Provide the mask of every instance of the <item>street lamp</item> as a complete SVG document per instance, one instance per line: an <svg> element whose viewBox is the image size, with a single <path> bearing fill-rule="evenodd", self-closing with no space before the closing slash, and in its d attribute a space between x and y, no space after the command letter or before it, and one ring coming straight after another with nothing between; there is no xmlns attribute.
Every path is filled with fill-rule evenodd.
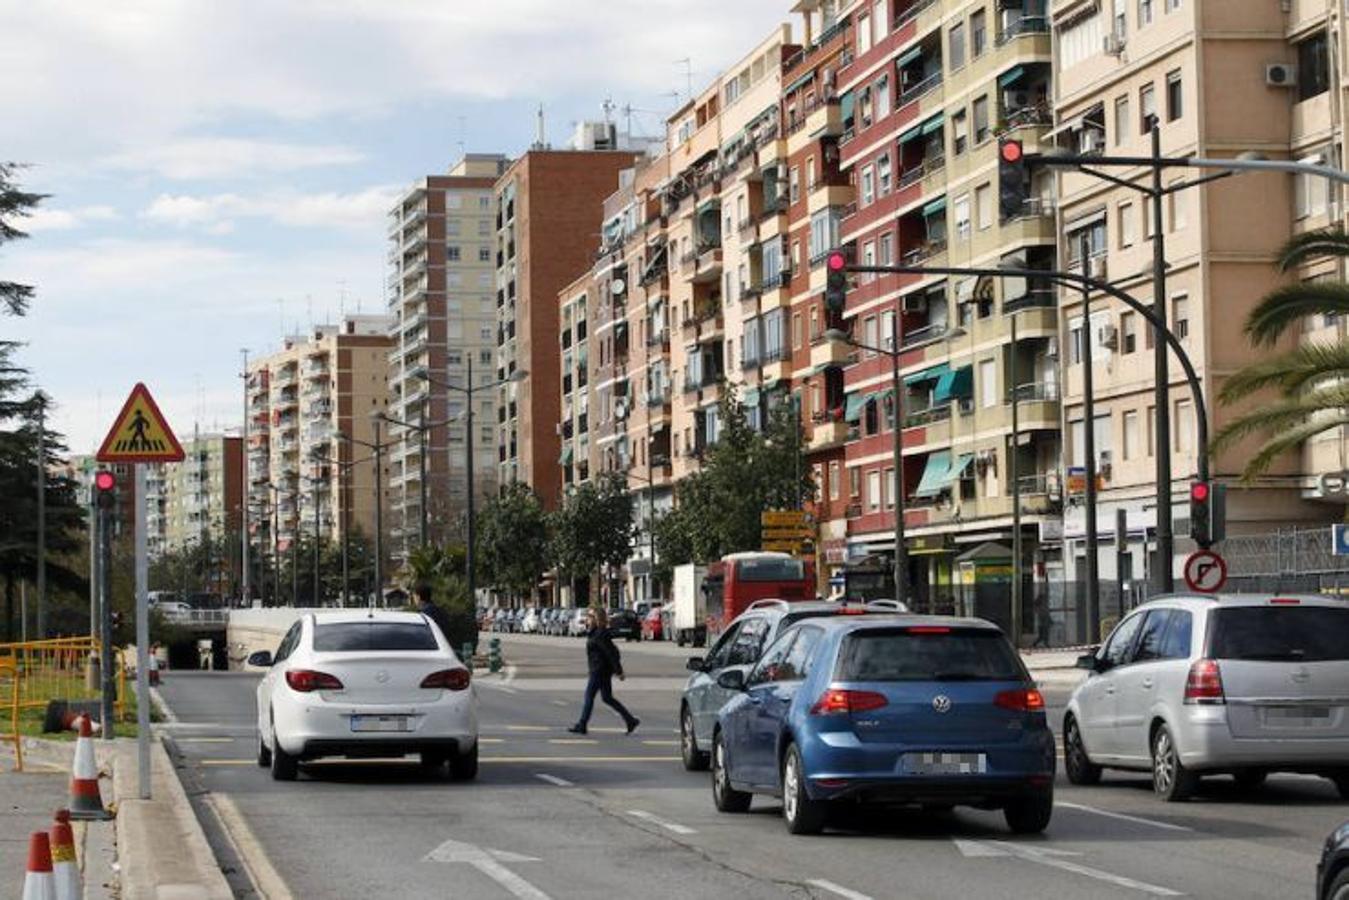
<svg viewBox="0 0 1349 900"><path fill-rule="evenodd" d="M382 414L378 411L372 411L371 416L374 433L374 442L368 442L341 431L336 432L337 437L349 444L358 444L374 451L375 471L375 588L379 605L383 603L383 455L390 445L382 440Z"/></svg>
<svg viewBox="0 0 1349 900"><path fill-rule="evenodd" d="M419 528L419 542L424 547L428 542L428 495L427 472L428 436L432 429L443 427L457 421L461 416L457 416L436 422L425 423L427 401L422 400L422 424L415 424L381 413L380 418L387 423L418 432L420 441L419 466L420 517ZM404 529L406 529L406 517L404 517Z"/></svg>
<svg viewBox="0 0 1349 900"><path fill-rule="evenodd" d="M414 376L426 381L431 385L462 393L466 398L466 470L467 492L466 564L468 588L470 603L476 604L475 539L475 491L474 476L475 444L473 428L473 399L475 394L511 383L519 383L529 376L526 369L518 369L506 378L481 385L473 385L472 356L466 354L466 386L460 386L434 378L424 371L415 372Z"/></svg>
<svg viewBox="0 0 1349 900"><path fill-rule="evenodd" d="M343 461L342 459L323 456L316 453L313 459L337 466L339 474L337 494L340 496L332 502L336 510L341 538L342 591L341 604L344 609L350 605L349 548L349 529L347 515L348 511L345 496L344 482L340 473L351 470L354 466L375 460L373 456L358 460ZM345 435L337 431L338 437L345 440Z"/></svg>
<svg viewBox="0 0 1349 900"><path fill-rule="evenodd" d="M902 468L902 439L903 417L902 386L900 378L900 362L899 317L894 315L891 324L890 346L886 348L869 346L856 341L848 333L838 329L827 329L823 336L828 341L845 343L854 347L888 356L891 362L891 376L894 399L894 419L892 437L892 451L895 476L894 575L894 599L898 603L907 605L908 560L905 539L905 517L906 507L905 486Z"/></svg>

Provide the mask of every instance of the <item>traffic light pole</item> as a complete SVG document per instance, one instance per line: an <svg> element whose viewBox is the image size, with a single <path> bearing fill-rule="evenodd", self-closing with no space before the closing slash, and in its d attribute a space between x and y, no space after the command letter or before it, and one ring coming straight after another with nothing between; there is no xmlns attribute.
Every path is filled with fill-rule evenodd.
<svg viewBox="0 0 1349 900"><path fill-rule="evenodd" d="M101 616L101 669L102 687L100 720L101 724L101 737L110 742L114 737L113 719L116 696L116 681L113 656L112 593L111 587L112 561L112 509L100 508L101 525L100 532L101 539L100 592Z"/></svg>

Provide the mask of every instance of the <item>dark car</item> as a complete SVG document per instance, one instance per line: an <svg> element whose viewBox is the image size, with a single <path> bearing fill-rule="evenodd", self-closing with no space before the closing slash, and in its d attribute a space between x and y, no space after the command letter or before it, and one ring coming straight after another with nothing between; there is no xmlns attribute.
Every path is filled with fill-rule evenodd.
<svg viewBox="0 0 1349 900"><path fill-rule="evenodd" d="M609 631L612 637L625 639L627 641L639 641L641 637L641 623L636 613L629 609L615 609L609 611Z"/></svg>
<svg viewBox="0 0 1349 900"><path fill-rule="evenodd" d="M1326 840L1318 866L1318 900L1349 900L1349 820L1339 826Z"/></svg>

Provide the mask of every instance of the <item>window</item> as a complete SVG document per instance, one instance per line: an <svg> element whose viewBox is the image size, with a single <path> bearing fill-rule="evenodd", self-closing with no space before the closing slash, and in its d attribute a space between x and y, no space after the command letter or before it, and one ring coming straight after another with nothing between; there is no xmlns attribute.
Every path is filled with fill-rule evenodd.
<svg viewBox="0 0 1349 900"><path fill-rule="evenodd" d="M1189 332L1189 307L1187 295L1179 294L1172 298L1172 331L1181 342L1187 339Z"/></svg>
<svg viewBox="0 0 1349 900"><path fill-rule="evenodd" d="M1156 118L1156 103L1154 86L1150 83L1140 88L1140 132L1144 134L1149 133L1153 122Z"/></svg>
<svg viewBox="0 0 1349 900"><path fill-rule="evenodd" d="M478 260L481 262L491 262L491 251L489 247L479 247Z"/></svg>
<svg viewBox="0 0 1349 900"><path fill-rule="evenodd" d="M1322 30L1297 43L1296 47L1298 68L1298 100L1303 101L1324 93L1329 89L1328 49L1326 32Z"/></svg>
<svg viewBox="0 0 1349 900"><path fill-rule="evenodd" d="M1123 413L1122 455L1123 460L1133 459L1138 455L1140 438L1138 414L1137 410L1128 410Z"/></svg>
<svg viewBox="0 0 1349 900"><path fill-rule="evenodd" d="M965 151L968 139L968 125L966 113L963 109L953 114L952 119L953 147L953 155L959 156Z"/></svg>
<svg viewBox="0 0 1349 900"><path fill-rule="evenodd" d="M880 482L881 474L878 470L874 470L868 473L867 480L867 499L868 509L874 511L880 508Z"/></svg>
<svg viewBox="0 0 1349 900"><path fill-rule="evenodd" d="M965 33L963 24L957 23L950 28L948 35L949 55L948 54L949 68L953 71L959 69L965 64Z"/></svg>
<svg viewBox="0 0 1349 900"><path fill-rule="evenodd" d="M1106 668L1110 668L1121 665L1129 661L1137 634L1144 618L1144 614L1140 613L1126 618L1113 632L1104 648L1100 652L1100 660L1104 663Z"/></svg>
<svg viewBox="0 0 1349 900"><path fill-rule="evenodd" d="M876 165L878 196L885 196L890 192L892 185L892 163L890 154L888 152L878 158Z"/></svg>
<svg viewBox="0 0 1349 900"><path fill-rule="evenodd" d="M989 110L989 101L986 94L974 100L973 105L974 133L975 143L980 144L987 140L990 135Z"/></svg>
<svg viewBox="0 0 1349 900"><path fill-rule="evenodd" d="M1170 623L1162 639L1158 656L1163 659L1186 659L1190 656L1193 630L1193 618L1190 612L1182 610L1168 610ZM1168 0L1168 4L1173 2L1179 5L1179 0Z"/></svg>
<svg viewBox="0 0 1349 900"><path fill-rule="evenodd" d="M894 505L894 468L886 468L884 474L885 480L882 487L883 493L883 505L886 510L893 509ZM890 426L890 421L887 417L887 426Z"/></svg>
<svg viewBox="0 0 1349 900"><path fill-rule="evenodd" d="M447 260L453 262L461 260L461 248L457 245L447 245Z"/></svg>
<svg viewBox="0 0 1349 900"><path fill-rule="evenodd" d="M879 250L879 264L883 266L890 266L893 262L893 234L888 232L881 236L878 246Z"/></svg>
<svg viewBox="0 0 1349 900"><path fill-rule="evenodd" d="M829 485L829 495L831 500L839 500L841 489L840 479L841 464L837 461L831 461L829 465L829 473L828 477Z"/></svg>
<svg viewBox="0 0 1349 900"><path fill-rule="evenodd" d="M727 656L727 665L751 665L758 660L769 631L767 619L761 617L753 617L742 623L734 640L730 645Z"/></svg>
<svg viewBox="0 0 1349 900"><path fill-rule="evenodd" d="M934 633L923 634L903 628L868 628L847 636L839 651L836 678L843 682L929 682L938 670L961 674L964 680L989 682L1015 681L1021 678L1022 666L1010 643L995 629L941 629Z"/></svg>
<svg viewBox="0 0 1349 900"><path fill-rule="evenodd" d="M1167 196L1168 215L1171 231L1175 231L1185 228L1187 221L1187 193L1182 189L1176 189L1182 182L1178 179L1171 183L1172 190Z"/></svg>
<svg viewBox="0 0 1349 900"><path fill-rule="evenodd" d="M1153 19L1153 0L1138 0L1138 28L1152 23Z"/></svg>
<svg viewBox="0 0 1349 900"><path fill-rule="evenodd" d="M993 204L991 183L984 183L975 189L975 207L976 227L980 230L986 230L994 224Z"/></svg>
<svg viewBox="0 0 1349 900"><path fill-rule="evenodd" d="M402 651L433 651L438 649L438 643L430 627L426 624L372 621L351 623L347 622L315 625L312 648L317 652Z"/></svg>
<svg viewBox="0 0 1349 900"><path fill-rule="evenodd" d="M1130 119L1130 99L1127 94L1116 98L1114 106L1114 146L1120 146L1124 141L1131 128Z"/></svg>
<svg viewBox="0 0 1349 900"><path fill-rule="evenodd" d="M1119 240L1119 247L1122 249L1130 247L1137 241L1137 214L1133 202L1123 202L1117 206L1117 232Z"/></svg>
<svg viewBox="0 0 1349 900"><path fill-rule="evenodd" d="M998 405L998 382L996 359L986 359L979 362L978 367L980 394L980 408L992 408Z"/></svg>
<svg viewBox="0 0 1349 900"><path fill-rule="evenodd" d="M1107 18L1097 10L1077 18L1069 24L1060 27L1056 25L1059 35L1060 64L1062 69L1068 69L1090 59L1099 58L1107 25Z"/></svg>
<svg viewBox="0 0 1349 900"><path fill-rule="evenodd" d="M1120 350L1123 355L1133 354L1137 349L1137 340L1138 318L1136 312L1128 311L1121 314L1120 325Z"/></svg>
<svg viewBox="0 0 1349 900"><path fill-rule="evenodd" d="M987 47L987 34L986 13L982 8L972 14L970 19L971 47L972 58L977 58L981 56Z"/></svg>
<svg viewBox="0 0 1349 900"><path fill-rule="evenodd" d="M447 219L446 226L448 234L452 236L460 234L461 228L461 221L458 219Z"/></svg>
<svg viewBox="0 0 1349 900"><path fill-rule="evenodd" d="M1177 400L1174 406L1173 426L1175 434L1175 450L1179 452L1191 452L1194 447L1194 435L1195 425L1192 406L1189 399Z"/></svg>
<svg viewBox="0 0 1349 900"><path fill-rule="evenodd" d="M1165 0L1164 9L1167 13L1180 9L1183 0Z"/></svg>
<svg viewBox="0 0 1349 900"><path fill-rule="evenodd" d="M863 339L862 343L870 347L874 347L878 346L878 322L876 316L870 316L865 319L863 323ZM875 356L874 351L867 351L863 350L864 355L868 358Z"/></svg>
<svg viewBox="0 0 1349 900"><path fill-rule="evenodd" d="M1149 457L1153 456L1155 452L1155 435L1156 415L1154 406L1148 406L1146 413L1145 421L1147 432L1147 452Z"/></svg>
<svg viewBox="0 0 1349 900"><path fill-rule="evenodd" d="M1183 89L1181 73L1178 69L1167 74L1166 79L1166 89L1167 121L1175 121L1181 118L1183 114Z"/></svg>
<svg viewBox="0 0 1349 900"><path fill-rule="evenodd" d="M887 6L887 0L873 0L872 16L873 38L874 42L878 42L886 36L888 23Z"/></svg>
<svg viewBox="0 0 1349 900"><path fill-rule="evenodd" d="M794 350L798 349L802 346L803 328L803 321L800 313L793 314L792 327L792 347Z"/></svg>
<svg viewBox="0 0 1349 900"><path fill-rule="evenodd" d="M1080 317L1070 322L1069 337L1069 365L1081 365L1083 356L1082 338L1083 334L1082 320Z"/></svg>
<svg viewBox="0 0 1349 900"><path fill-rule="evenodd" d="M797 632L796 640L792 644L789 652L774 674L773 680L779 682L804 680L809 675L809 668L813 652L823 634L823 630L817 627L801 627Z"/></svg>
<svg viewBox="0 0 1349 900"><path fill-rule="evenodd" d="M888 350L894 350L895 322L895 312L891 310L882 313L880 319L880 331L878 337L882 342L881 346Z"/></svg>
<svg viewBox="0 0 1349 900"><path fill-rule="evenodd" d="M1294 190L1295 214L1297 218L1320 215L1326 211L1328 200L1328 187L1326 179L1316 176L1299 174L1294 176ZM1325 160L1321 153L1300 157L1298 162L1320 165Z"/></svg>
<svg viewBox="0 0 1349 900"><path fill-rule="evenodd" d="M867 206L874 202L875 198L875 182L874 171L871 166L866 166L861 171L861 206Z"/></svg>
<svg viewBox="0 0 1349 900"><path fill-rule="evenodd" d="M800 189L799 167L792 167L789 172L789 202L796 203L799 198Z"/></svg>
<svg viewBox="0 0 1349 900"><path fill-rule="evenodd" d="M857 43L856 54L859 57L866 53L871 49L872 43L872 25L870 15L863 15L858 17L856 31L856 41Z"/></svg>
<svg viewBox="0 0 1349 900"><path fill-rule="evenodd" d="M969 238L971 230L969 195L963 195L955 199L952 205L954 216L956 235L957 239L965 240Z"/></svg>
<svg viewBox="0 0 1349 900"><path fill-rule="evenodd" d="M879 120L888 114L890 110L890 102L891 96L889 75L884 75L877 81L874 94L874 120Z"/></svg>
<svg viewBox="0 0 1349 900"><path fill-rule="evenodd" d="M1133 656L1133 662L1145 662L1164 658L1162 654L1162 646L1165 634L1171 622L1172 610L1160 609L1147 613L1146 620L1141 632L1136 650Z"/></svg>

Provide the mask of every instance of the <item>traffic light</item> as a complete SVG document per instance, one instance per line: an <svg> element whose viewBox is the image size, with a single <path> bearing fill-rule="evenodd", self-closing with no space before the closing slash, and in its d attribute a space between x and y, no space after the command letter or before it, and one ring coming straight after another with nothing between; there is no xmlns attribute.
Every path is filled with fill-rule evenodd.
<svg viewBox="0 0 1349 900"><path fill-rule="evenodd" d="M1223 540L1225 536L1225 485L1210 481L1197 481L1190 484L1190 536L1200 547L1207 549L1213 544Z"/></svg>
<svg viewBox="0 0 1349 900"><path fill-rule="evenodd" d="M1006 139L999 139L998 149L999 159L999 200L1000 216L1004 221L1025 214L1029 188L1029 175L1022 142L1018 140Z"/></svg>
<svg viewBox="0 0 1349 900"><path fill-rule="evenodd" d="M835 251L829 254L826 261L827 277L825 296L825 304L828 311L841 314L845 309L848 284L848 276L846 271L847 261L844 253Z"/></svg>
<svg viewBox="0 0 1349 900"><path fill-rule="evenodd" d="M116 500L116 490L117 484L115 475L111 471L105 470L98 470L94 477L94 499L96 507L101 510L109 510L115 507Z"/></svg>

